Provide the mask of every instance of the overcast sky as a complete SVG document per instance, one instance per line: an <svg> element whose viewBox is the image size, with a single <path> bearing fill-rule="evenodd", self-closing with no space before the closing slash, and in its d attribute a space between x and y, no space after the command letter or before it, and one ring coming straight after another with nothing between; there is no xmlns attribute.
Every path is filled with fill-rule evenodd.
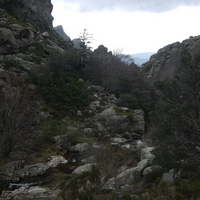
<svg viewBox="0 0 200 200"><path fill-rule="evenodd" d="M51 1L54 7L52 14L54 18L53 26L62 25L67 35L72 39L79 37L85 28L87 29L89 34L92 34L94 39L92 45L95 48L102 44L112 51L118 49L123 50L123 53L130 54L145 52L156 52L161 48L169 44L186 39L192 36L200 35L200 27L199 23L200 17L200 0L103 0L99 1L95 0L53 0Z"/></svg>

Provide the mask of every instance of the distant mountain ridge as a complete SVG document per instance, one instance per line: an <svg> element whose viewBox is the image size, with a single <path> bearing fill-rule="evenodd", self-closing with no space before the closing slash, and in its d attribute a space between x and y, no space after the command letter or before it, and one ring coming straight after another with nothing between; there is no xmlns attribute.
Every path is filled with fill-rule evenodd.
<svg viewBox="0 0 200 200"><path fill-rule="evenodd" d="M140 66L144 63L148 61L149 61L150 57L154 54L156 53L154 52L146 52L142 53L132 54L130 55L132 59L133 58L135 64L139 66Z"/></svg>

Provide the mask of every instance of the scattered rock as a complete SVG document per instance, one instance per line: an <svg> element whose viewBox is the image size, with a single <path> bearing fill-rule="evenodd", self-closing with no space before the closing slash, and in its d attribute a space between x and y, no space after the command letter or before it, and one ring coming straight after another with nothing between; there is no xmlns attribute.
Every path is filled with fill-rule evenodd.
<svg viewBox="0 0 200 200"><path fill-rule="evenodd" d="M23 199L30 200L37 200L35 199L42 200L52 200L59 199L60 193L61 195L61 190L57 190L57 189L52 190L48 188L43 188L38 186L34 186L32 187L22 187L13 191L4 191L0 197L0 200L25 200Z"/></svg>
<svg viewBox="0 0 200 200"><path fill-rule="evenodd" d="M172 185L173 184L176 177L176 174L174 169L171 169L171 171L170 169L168 173L164 173L161 180L169 185Z"/></svg>
<svg viewBox="0 0 200 200"><path fill-rule="evenodd" d="M93 129L91 128L84 128L83 131L85 135L90 137L94 137L96 135L93 133Z"/></svg>
<svg viewBox="0 0 200 200"><path fill-rule="evenodd" d="M71 151L76 151L80 153L82 153L87 150L88 150L90 146L89 145L88 143L80 143L76 145L71 147L70 150Z"/></svg>
<svg viewBox="0 0 200 200"><path fill-rule="evenodd" d="M40 35L42 35L42 37L47 38L49 38L49 33L48 32L44 32Z"/></svg>
<svg viewBox="0 0 200 200"><path fill-rule="evenodd" d="M125 144L120 147L123 149L131 149L131 144Z"/></svg>
<svg viewBox="0 0 200 200"><path fill-rule="evenodd" d="M51 156L51 159L48 163L47 161L47 165L50 167L54 167L53 168L60 164L65 164L69 162L62 156L58 155L56 156Z"/></svg>
<svg viewBox="0 0 200 200"><path fill-rule="evenodd" d="M145 147L147 148L143 148L141 151L141 160L148 159L149 161L153 161L153 160L155 156L150 152L152 151L156 148L154 147Z"/></svg>
<svg viewBox="0 0 200 200"><path fill-rule="evenodd" d="M119 174L118 174L114 177L111 178L103 185L102 190L109 191L116 191L116 189L120 187L121 188L126 186L127 185L131 184L132 181L135 180L137 181L140 180L143 174L144 169L152 165L152 162L154 158L154 155L150 153L154 148L152 147L148 147L143 149L142 148L143 154L146 156L141 156L141 160L137 165L136 167L130 168L125 170Z"/></svg>
<svg viewBox="0 0 200 200"><path fill-rule="evenodd" d="M50 117L50 113L46 111L43 111L39 113L39 120L42 121L46 120Z"/></svg>
<svg viewBox="0 0 200 200"><path fill-rule="evenodd" d="M112 143L110 144L116 144L120 145L125 143L126 142L128 141L124 138L118 137L115 138L110 138L110 140Z"/></svg>
<svg viewBox="0 0 200 200"><path fill-rule="evenodd" d="M156 170L158 170L162 167L155 165L147 167L143 170L142 176L146 176Z"/></svg>
<svg viewBox="0 0 200 200"><path fill-rule="evenodd" d="M86 164L75 169L72 173L74 175L76 175L81 174L81 173L90 171L94 165L97 165L94 163L88 163L90 164Z"/></svg>
<svg viewBox="0 0 200 200"><path fill-rule="evenodd" d="M85 164L91 163L95 163L96 161L96 159L94 155L87 158L83 159L82 160L81 162Z"/></svg>
<svg viewBox="0 0 200 200"><path fill-rule="evenodd" d="M50 167L46 164L42 163L35 163L37 164L29 165L25 165L24 168L21 169L19 173L19 177L23 179L28 178L35 177L39 176L44 175L49 168Z"/></svg>

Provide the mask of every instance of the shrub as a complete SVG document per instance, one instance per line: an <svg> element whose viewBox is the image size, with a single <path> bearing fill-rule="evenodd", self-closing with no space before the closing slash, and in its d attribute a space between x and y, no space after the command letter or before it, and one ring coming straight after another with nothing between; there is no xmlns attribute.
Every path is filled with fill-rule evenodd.
<svg viewBox="0 0 200 200"><path fill-rule="evenodd" d="M67 115L74 116L74 113L85 108L88 104L87 92L84 89L84 84L79 82L80 75L78 70L79 68L79 57L78 53L74 50L70 50L66 52L61 54L52 54L50 59L49 65L41 67L36 70L32 71L33 81L39 85L40 94L41 94L45 101L45 102L49 108L52 115L57 118L61 118Z"/></svg>
<svg viewBox="0 0 200 200"><path fill-rule="evenodd" d="M187 179L189 180L183 179L177 179L175 182L176 198L176 200L180 200L185 199L185 200L190 199L199 199L200 197L200 189L199 191L200 184L199 177L197 177L193 180Z"/></svg>

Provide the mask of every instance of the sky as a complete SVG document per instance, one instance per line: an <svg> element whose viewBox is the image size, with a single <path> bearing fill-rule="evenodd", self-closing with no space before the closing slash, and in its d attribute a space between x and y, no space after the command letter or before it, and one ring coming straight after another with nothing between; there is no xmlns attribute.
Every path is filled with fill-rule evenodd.
<svg viewBox="0 0 200 200"><path fill-rule="evenodd" d="M106 47L111 51L119 50L126 54L131 54L147 52L156 52L161 48L167 45L178 41L180 42L192 36L200 35L200 27L199 23L200 19L200 0L51 0L53 7L52 16L54 17L53 26L62 25L65 32L71 39L74 39L80 37L84 29L87 29L87 33L93 38L91 45L94 49L103 44Z"/></svg>

